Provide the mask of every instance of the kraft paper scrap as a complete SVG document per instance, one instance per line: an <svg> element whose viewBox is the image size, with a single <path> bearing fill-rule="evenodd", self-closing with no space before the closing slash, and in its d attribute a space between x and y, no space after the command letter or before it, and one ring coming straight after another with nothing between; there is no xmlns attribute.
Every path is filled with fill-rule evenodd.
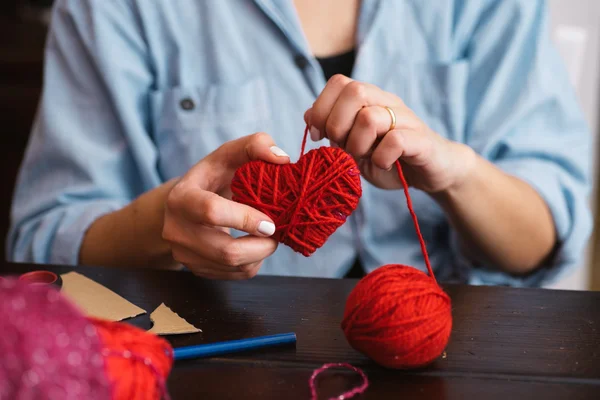
<svg viewBox="0 0 600 400"><path fill-rule="evenodd" d="M150 315L150 319L155 325L148 331L157 335L185 334L192 333L201 332L201 330L190 324L184 319L174 312L162 302L161 305L154 311Z"/></svg>
<svg viewBox="0 0 600 400"><path fill-rule="evenodd" d="M100 284L76 272L70 272L60 275L63 281L63 285L61 291L89 316L114 321L119 321L146 313L146 311L137 306Z"/></svg>

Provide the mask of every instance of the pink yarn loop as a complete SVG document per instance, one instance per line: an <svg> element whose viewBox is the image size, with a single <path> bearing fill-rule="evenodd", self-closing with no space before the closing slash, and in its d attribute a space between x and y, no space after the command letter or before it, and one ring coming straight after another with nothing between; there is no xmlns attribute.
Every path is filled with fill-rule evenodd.
<svg viewBox="0 0 600 400"><path fill-rule="evenodd" d="M359 374L363 380L362 384L354 388L335 397L330 398L329 400L343 400L351 398L366 391L369 385L368 379L365 373L360 369L347 363L327 363L314 371L309 381L309 385L311 392L311 400L317 400L318 398L315 380L322 372L332 368L344 368L349 369Z"/></svg>

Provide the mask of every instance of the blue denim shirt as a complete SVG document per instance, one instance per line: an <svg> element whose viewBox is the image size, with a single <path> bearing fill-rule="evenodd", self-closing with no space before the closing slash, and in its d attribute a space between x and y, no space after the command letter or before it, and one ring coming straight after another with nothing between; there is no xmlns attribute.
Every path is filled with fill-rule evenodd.
<svg viewBox="0 0 600 400"><path fill-rule="evenodd" d="M299 155L304 125L303 114L326 84L318 61L312 56L291 0L165 1L125 0L58 0L55 8L47 45L43 95L16 190L7 247L12 260L76 265L82 236L94 220L131 202L135 197L178 175L225 142L258 131L267 131L294 160ZM560 241L555 257L528 277L511 277L485 265L474 265L461 255L455 234L439 206L425 193L412 189L412 196L438 279L473 283L538 286L579 264L592 226L586 197L590 183L590 136L566 72L550 40L546 4L539 0L362 0L357 30L357 57L352 78L371 83L400 96L415 113L440 135L468 145L506 172L529 182L543 197L551 209ZM265 262L260 274L341 277L359 255L368 272L386 263L401 263L424 269L424 263L402 191L381 191L364 181L364 193L356 213L311 257L305 258L283 245Z"/></svg>

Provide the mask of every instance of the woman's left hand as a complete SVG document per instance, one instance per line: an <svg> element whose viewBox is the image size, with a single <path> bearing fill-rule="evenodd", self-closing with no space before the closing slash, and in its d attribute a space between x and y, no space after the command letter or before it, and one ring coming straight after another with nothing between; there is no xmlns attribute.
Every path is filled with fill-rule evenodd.
<svg viewBox="0 0 600 400"><path fill-rule="evenodd" d="M375 186L385 189L397 189L402 187L394 167L395 160L401 160L405 177L410 185L431 194L441 192L458 185L465 179L474 163L474 152L467 146L444 138L433 131L410 110L399 97L391 93L386 92L373 85L355 81L342 75L335 75L329 81L311 108L306 111L304 118L309 126L312 140L316 141L327 137L333 146L341 147L355 158L364 177ZM392 114L386 107L391 109L396 118L395 127L392 127Z"/></svg>

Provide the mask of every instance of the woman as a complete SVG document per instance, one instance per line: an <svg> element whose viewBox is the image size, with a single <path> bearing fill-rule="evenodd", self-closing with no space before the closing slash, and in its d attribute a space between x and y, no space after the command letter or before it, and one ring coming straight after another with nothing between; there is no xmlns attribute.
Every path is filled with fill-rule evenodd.
<svg viewBox="0 0 600 400"><path fill-rule="evenodd" d="M201 277L244 280L258 273L334 277L370 271L389 262L423 267L419 247L392 164L399 158L403 161L438 280L535 287L551 281L578 264L592 225L586 197L589 186L589 138L585 123L556 51L550 44L546 4L540 0L437 1L299 0L292 2L265 0L150 2L135 0L112 2L61 0L56 4L47 46L44 94L16 191L8 247L13 260L68 264L147 266L184 265ZM227 199L234 169L253 158L283 165L298 156L305 123L311 127L312 148L329 144L342 147L358 160L364 180L362 202L349 220L309 259L269 239L275 227L267 215Z"/></svg>

